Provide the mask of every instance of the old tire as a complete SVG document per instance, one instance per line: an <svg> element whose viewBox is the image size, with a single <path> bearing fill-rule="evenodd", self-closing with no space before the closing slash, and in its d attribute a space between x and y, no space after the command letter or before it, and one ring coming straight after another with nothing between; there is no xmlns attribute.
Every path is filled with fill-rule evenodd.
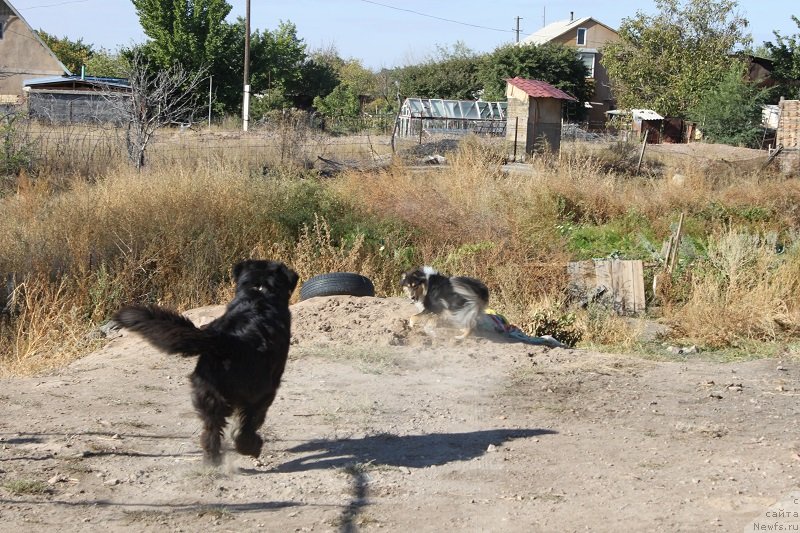
<svg viewBox="0 0 800 533"><path fill-rule="evenodd" d="M318 275L311 278L302 285L300 291L300 301L315 297L338 295L367 296L374 296L375 293L374 286L370 279L357 273L337 272Z"/></svg>

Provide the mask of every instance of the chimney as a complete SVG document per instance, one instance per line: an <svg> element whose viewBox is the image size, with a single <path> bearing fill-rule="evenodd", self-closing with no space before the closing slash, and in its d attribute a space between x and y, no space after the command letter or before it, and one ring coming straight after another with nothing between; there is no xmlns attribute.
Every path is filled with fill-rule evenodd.
<svg viewBox="0 0 800 533"><path fill-rule="evenodd" d="M573 22L574 18L574 12L572 11L570 11L570 22Z"/></svg>

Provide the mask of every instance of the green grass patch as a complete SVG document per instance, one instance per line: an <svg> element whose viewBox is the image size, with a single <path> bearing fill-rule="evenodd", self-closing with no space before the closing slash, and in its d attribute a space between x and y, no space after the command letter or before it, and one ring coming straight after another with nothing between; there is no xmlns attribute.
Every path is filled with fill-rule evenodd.
<svg viewBox="0 0 800 533"><path fill-rule="evenodd" d="M20 480L11 480L3 482L1 486L12 494L17 495L39 495L51 493L51 487L45 482L34 480Z"/></svg>

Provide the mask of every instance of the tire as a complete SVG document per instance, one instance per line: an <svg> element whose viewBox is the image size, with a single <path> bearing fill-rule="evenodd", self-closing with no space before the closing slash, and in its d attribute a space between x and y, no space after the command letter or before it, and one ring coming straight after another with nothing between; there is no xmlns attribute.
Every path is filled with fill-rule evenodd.
<svg viewBox="0 0 800 533"><path fill-rule="evenodd" d="M356 273L336 272L314 276L301 285L300 294L300 302L309 298L336 295L371 296L375 295L374 285L369 278Z"/></svg>

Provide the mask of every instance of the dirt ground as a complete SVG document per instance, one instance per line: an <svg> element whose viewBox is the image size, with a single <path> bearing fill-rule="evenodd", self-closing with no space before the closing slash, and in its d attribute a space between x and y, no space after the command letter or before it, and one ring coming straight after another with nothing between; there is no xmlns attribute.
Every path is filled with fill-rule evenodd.
<svg viewBox="0 0 800 533"><path fill-rule="evenodd" d="M574 349L550 349L484 337L455 342L448 330L408 331L404 319L415 312L406 299L337 297L311 299L293 306L294 341L284 383L262 431L268 440L259 462L228 451L224 468L203 467L198 441L199 423L191 408L187 378L194 361L160 354L132 333L113 339L103 349L51 375L0 381L0 522L4 531L412 531L756 531L765 524L800 528L790 512L800 513L800 360L796 353L777 359L721 364L698 359L668 363ZM207 307L188 313L196 322L206 322L223 308Z"/></svg>

